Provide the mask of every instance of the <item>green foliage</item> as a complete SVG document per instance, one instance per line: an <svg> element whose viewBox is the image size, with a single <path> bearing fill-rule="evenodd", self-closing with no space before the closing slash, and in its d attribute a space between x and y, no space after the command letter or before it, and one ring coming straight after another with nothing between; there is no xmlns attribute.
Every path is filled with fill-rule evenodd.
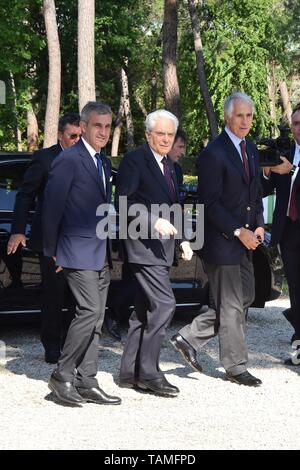
<svg viewBox="0 0 300 470"><path fill-rule="evenodd" d="M196 4L200 19L206 71L209 88L220 128L223 124L223 103L226 96L235 89L245 91L253 98L256 108L252 137L268 135L271 123L267 87L267 76L270 64L277 78L288 80L299 75L299 34L300 0L207 0ZM97 97L110 104L116 114L119 107L120 93L120 70L128 60L127 72L129 79L130 95L135 131L135 143L140 144L144 139L144 111L151 112L153 87L152 76L156 75L157 107L164 107L162 79L162 33L164 0L96 0L95 43L95 62ZM0 149L16 149L15 130L17 121L22 133L22 139L26 142L26 112L30 103L36 112L41 133L43 128L48 86L48 55L43 15L41 9L43 0L12 0L0 2L0 43L1 49L0 78L6 82L8 91L7 105L0 105ZM193 155L202 148L209 134L207 119L198 83L193 37L186 0L178 0L179 9L178 50L177 64L183 114L182 125L188 135L188 154ZM77 87L77 0L56 0L57 16L62 58L62 87L61 112L78 110ZM11 73L15 79L17 108L14 111L14 100L9 78ZM121 154L126 151L126 128L124 124L122 131L120 149ZM183 164L187 175L192 173L190 159L184 159ZM299 87L294 87L292 98L294 105L300 98Z"/></svg>

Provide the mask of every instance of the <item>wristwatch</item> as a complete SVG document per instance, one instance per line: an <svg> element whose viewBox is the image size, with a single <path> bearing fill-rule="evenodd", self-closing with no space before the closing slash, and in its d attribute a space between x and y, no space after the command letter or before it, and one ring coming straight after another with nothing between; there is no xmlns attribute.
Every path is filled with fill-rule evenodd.
<svg viewBox="0 0 300 470"><path fill-rule="evenodd" d="M290 171L290 173L294 174L297 168L297 166L295 165L293 165Z"/></svg>
<svg viewBox="0 0 300 470"><path fill-rule="evenodd" d="M241 233L241 229L239 228L237 229L235 229L233 233L234 233L234 236L239 237Z"/></svg>

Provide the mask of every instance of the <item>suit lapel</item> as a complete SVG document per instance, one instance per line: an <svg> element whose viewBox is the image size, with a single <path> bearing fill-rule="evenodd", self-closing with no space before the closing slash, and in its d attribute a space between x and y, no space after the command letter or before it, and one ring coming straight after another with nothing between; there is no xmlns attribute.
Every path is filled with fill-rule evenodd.
<svg viewBox="0 0 300 470"><path fill-rule="evenodd" d="M106 200L106 196L103 183L100 178L95 164L91 156L82 141L80 140L77 145L79 146L79 152L82 159L82 162L85 168L96 183L101 191Z"/></svg>
<svg viewBox="0 0 300 470"><path fill-rule="evenodd" d="M238 151L228 135L227 134L224 130L221 134L224 144L224 148L227 156L232 163L237 169L245 182L248 186L248 183L245 169L240 155Z"/></svg>
<svg viewBox="0 0 300 470"><path fill-rule="evenodd" d="M172 203L171 198L171 197L169 193L168 185L167 184L164 176L148 144L144 144L145 157L147 162L148 167L154 176L155 178L159 183L162 189L163 189ZM174 178L172 174L172 176L174 182ZM174 174L174 169L173 172Z"/></svg>

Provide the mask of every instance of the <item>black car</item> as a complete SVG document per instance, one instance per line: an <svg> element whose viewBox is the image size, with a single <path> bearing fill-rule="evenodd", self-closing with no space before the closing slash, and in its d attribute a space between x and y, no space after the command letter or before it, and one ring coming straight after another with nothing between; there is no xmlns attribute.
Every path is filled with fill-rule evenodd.
<svg viewBox="0 0 300 470"><path fill-rule="evenodd" d="M30 315L40 313L40 301L41 279L39 260L38 255L26 248L18 249L14 255L6 255L7 244L10 234L10 229L15 197L17 191L22 182L23 175L30 162L31 154L21 153L0 153L0 316L13 314L19 316ZM185 262L179 258L178 265L171 268L171 279L178 309L181 308L198 311L204 305L208 304L209 292L207 279L200 256L196 253L191 262ZM254 260L256 295L253 306L263 307L265 302L277 298L281 293L283 278L282 262L277 248L269 246L269 235L266 233L266 240L254 253ZM127 275L123 265L123 259L121 247L118 240L113 240L113 269L111 275L112 282L110 287L108 301L109 305L121 305L130 292L130 287L134 281ZM196 200L196 195L186 193L186 201ZM30 235L30 217L25 234ZM33 206L31 216L34 210Z"/></svg>

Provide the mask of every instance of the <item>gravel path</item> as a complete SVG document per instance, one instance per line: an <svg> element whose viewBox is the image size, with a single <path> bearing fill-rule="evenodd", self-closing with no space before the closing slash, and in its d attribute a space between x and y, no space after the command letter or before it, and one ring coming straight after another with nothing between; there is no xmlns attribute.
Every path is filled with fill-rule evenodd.
<svg viewBox="0 0 300 470"><path fill-rule="evenodd" d="M62 407L54 401L46 384L54 367L44 363L42 347L39 342L37 326L1 326L0 342L0 398L1 408L0 449L153 449L159 450L210 449L300 449L299 367L289 368L283 366L282 361L290 350L289 341L292 331L280 312L288 306L288 301L283 299L271 303L264 309L251 309L248 321L249 370L264 382L260 388L243 387L224 381L224 372L218 362L218 343L214 338L199 356L204 368L205 374L194 373L183 361L167 340L162 350L161 366L170 382L179 387L181 392L177 398L163 398L118 387L117 382L122 344L104 335L101 342L98 381L106 392L119 395L123 402L121 406L114 407L86 404L82 408ZM168 333L168 338L185 323L181 320L175 320Z"/></svg>

